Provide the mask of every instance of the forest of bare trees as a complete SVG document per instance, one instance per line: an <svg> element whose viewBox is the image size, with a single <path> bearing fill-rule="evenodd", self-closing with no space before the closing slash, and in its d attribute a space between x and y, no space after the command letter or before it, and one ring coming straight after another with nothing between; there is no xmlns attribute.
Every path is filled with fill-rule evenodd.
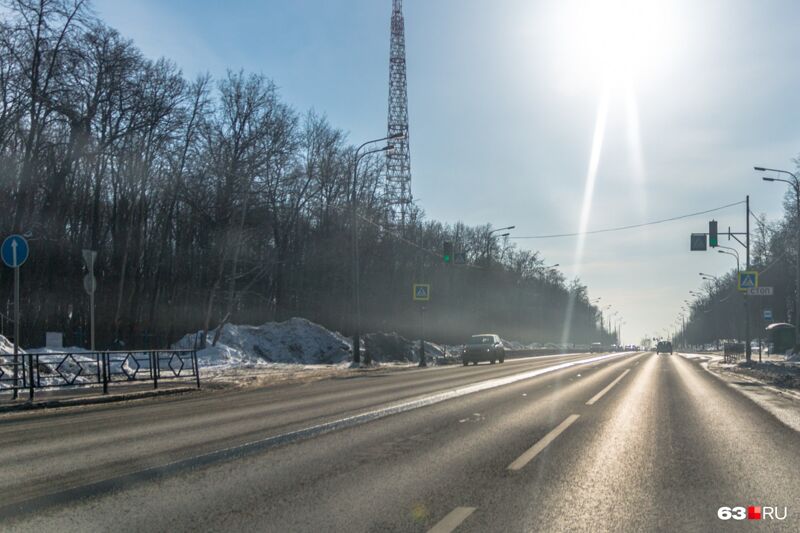
<svg viewBox="0 0 800 533"><path fill-rule="evenodd" d="M350 188L354 150L345 132L329 123L322 113L297 111L283 102L275 84L265 75L231 71L220 80L204 75L188 80L171 60L146 58L133 43L95 17L86 2L78 0L3 0L0 45L0 223L1 234L22 233L31 242L31 257L22 269L22 345L41 345L45 331L63 331L68 344L87 344L88 298L83 291L81 249L97 250L97 344L101 349L119 341L139 347L168 345L189 331L211 330L226 322L255 324L301 316L347 334L352 330ZM412 282L431 282L433 298L424 315L426 333L435 340L452 341L487 330L521 341L560 342L569 299L574 298L569 342L612 341L598 332L598 310L590 304L585 286L544 267L540 255L489 237L490 226L470 227L431 220L415 205L403 225L391 224L383 177L385 161L377 156L360 163L358 185L361 298L364 331L395 331L414 337L420 327L421 313L411 300ZM440 254L445 239L467 254L468 265L443 265ZM11 269L0 269L0 300L4 314L12 293Z"/></svg>

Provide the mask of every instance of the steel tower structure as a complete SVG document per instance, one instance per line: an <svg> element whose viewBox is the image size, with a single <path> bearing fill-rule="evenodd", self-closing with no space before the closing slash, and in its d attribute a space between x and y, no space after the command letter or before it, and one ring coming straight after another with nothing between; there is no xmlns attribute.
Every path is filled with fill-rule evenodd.
<svg viewBox="0 0 800 533"><path fill-rule="evenodd" d="M410 185L411 179L409 141L405 38L405 29L402 0L394 0L391 18L389 97L388 106L388 137L405 134L402 138L389 140L391 150L387 152L387 190L389 201L389 215L396 223L405 224L408 209L412 200Z"/></svg>

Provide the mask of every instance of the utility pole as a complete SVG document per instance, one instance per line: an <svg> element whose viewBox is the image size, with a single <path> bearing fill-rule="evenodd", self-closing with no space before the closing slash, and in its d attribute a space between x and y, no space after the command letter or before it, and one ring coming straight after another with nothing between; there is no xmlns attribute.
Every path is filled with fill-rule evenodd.
<svg viewBox="0 0 800 533"><path fill-rule="evenodd" d="M749 302L748 294L745 292L744 296L745 318L745 329L746 351L746 361L749 363L752 357L750 325ZM746 200L746 270L750 271L750 208L749 195L747 195Z"/></svg>

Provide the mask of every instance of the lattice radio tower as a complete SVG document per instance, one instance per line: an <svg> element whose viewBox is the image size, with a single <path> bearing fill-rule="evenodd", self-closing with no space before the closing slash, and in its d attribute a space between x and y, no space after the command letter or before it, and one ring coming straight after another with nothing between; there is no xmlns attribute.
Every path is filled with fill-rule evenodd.
<svg viewBox="0 0 800 533"><path fill-rule="evenodd" d="M404 226L412 200L410 185L411 178L410 165L406 64L404 16L402 10L402 0L393 0L391 22L389 99L388 106L388 136L406 134L403 138L388 141L393 148L387 153L387 191L389 199L389 217Z"/></svg>

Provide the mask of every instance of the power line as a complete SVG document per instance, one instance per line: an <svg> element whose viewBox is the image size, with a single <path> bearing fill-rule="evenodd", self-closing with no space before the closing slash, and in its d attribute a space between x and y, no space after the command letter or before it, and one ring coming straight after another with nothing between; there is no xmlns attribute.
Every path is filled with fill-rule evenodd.
<svg viewBox="0 0 800 533"><path fill-rule="evenodd" d="M611 228L583 232L529 236L511 236L510 239L544 239L569 237L621 231L655 225L679 220L710 213L726 209L732 207L744 204L746 201L741 201L707 210L678 216L669 218L637 224Z"/></svg>

